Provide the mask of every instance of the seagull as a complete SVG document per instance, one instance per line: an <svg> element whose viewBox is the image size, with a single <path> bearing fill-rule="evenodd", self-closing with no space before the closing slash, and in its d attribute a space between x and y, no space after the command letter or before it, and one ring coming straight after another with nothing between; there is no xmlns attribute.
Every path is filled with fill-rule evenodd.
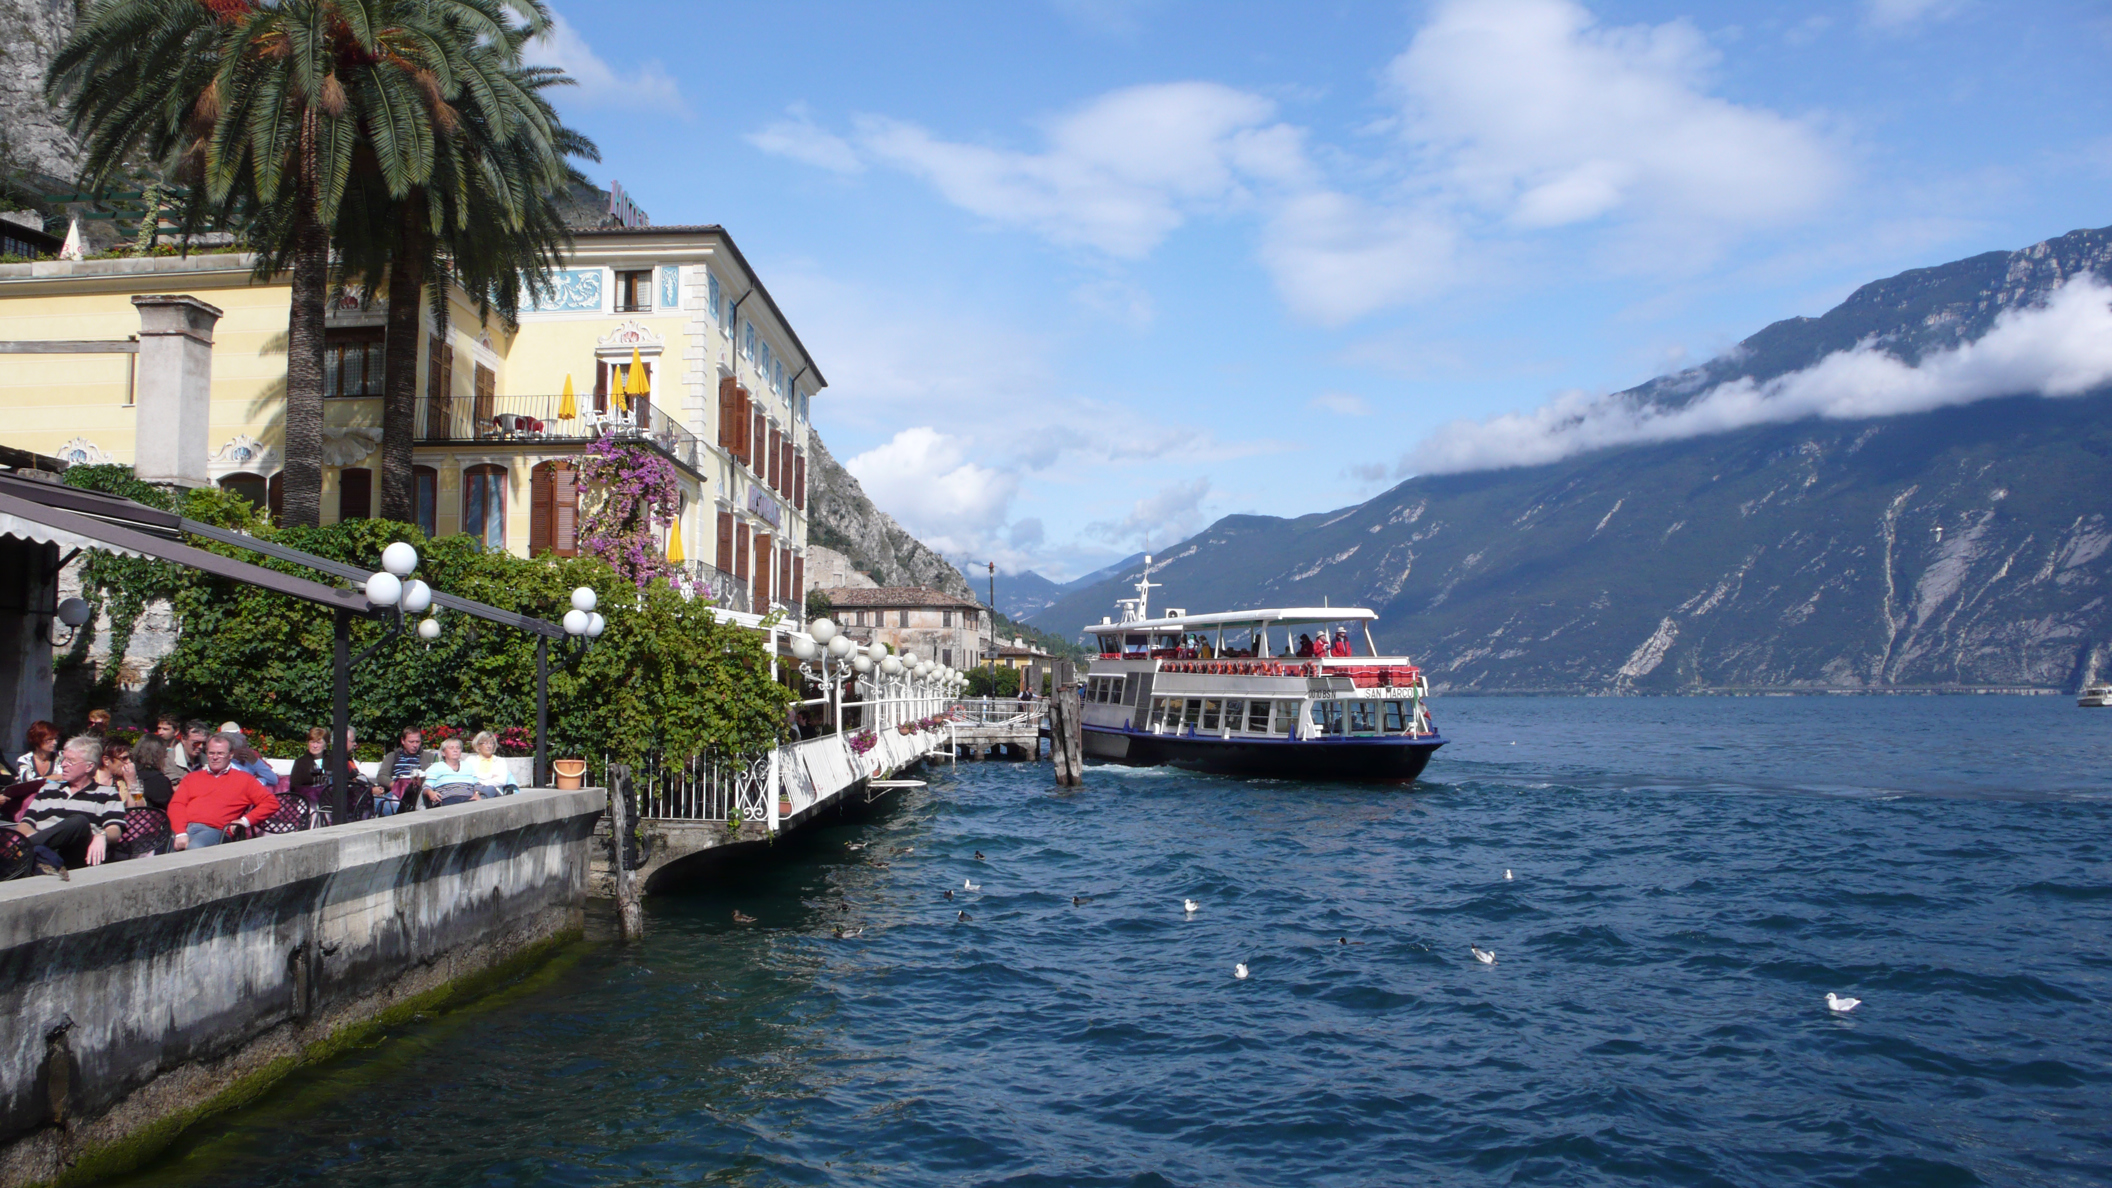
<svg viewBox="0 0 2112 1188"><path fill-rule="evenodd" d="M1503 876L1504 880L1509 881L1513 879L1512 871L1508 868L1506 868Z"/></svg>
<svg viewBox="0 0 2112 1188"><path fill-rule="evenodd" d="M958 912L957 917L957 921L962 922L967 922L971 920L970 915L963 910Z"/></svg>
<svg viewBox="0 0 2112 1188"><path fill-rule="evenodd" d="M1234 978L1242 980L1248 978L1249 974L1248 966L1244 963L1235 963Z"/></svg>
<svg viewBox="0 0 2112 1188"><path fill-rule="evenodd" d="M1192 914L1199 911L1200 905L1191 898L1184 898L1183 902L1183 906L1186 913Z"/></svg>
<svg viewBox="0 0 2112 1188"><path fill-rule="evenodd" d="M734 909L732 913L732 918L735 923L740 924L751 924L756 922L756 918L745 914L738 909Z"/></svg>
<svg viewBox="0 0 2112 1188"><path fill-rule="evenodd" d="M1854 1010L1860 1005L1862 1000L1850 997L1841 997L1829 991L1825 996L1828 1009L1836 1013L1845 1014Z"/></svg>
<svg viewBox="0 0 2112 1188"><path fill-rule="evenodd" d="M1085 897L1074 895L1071 900L1073 907L1083 905L1086 901Z"/></svg>
<svg viewBox="0 0 2112 1188"><path fill-rule="evenodd" d="M1496 956L1493 951L1484 949L1470 944L1470 950L1477 961L1486 965L1494 965L1496 961Z"/></svg>
<svg viewBox="0 0 2112 1188"><path fill-rule="evenodd" d="M972 880L964 879L964 890L971 892L977 892L981 889L980 885L973 882Z"/></svg>

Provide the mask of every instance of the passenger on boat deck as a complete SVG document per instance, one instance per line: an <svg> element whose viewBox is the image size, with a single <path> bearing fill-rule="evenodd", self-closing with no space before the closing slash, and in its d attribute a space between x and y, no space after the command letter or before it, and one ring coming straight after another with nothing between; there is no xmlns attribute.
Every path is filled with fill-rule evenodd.
<svg viewBox="0 0 2112 1188"><path fill-rule="evenodd" d="M1313 640L1309 634L1300 634L1296 653L1297 657L1311 657L1315 655Z"/></svg>
<svg viewBox="0 0 2112 1188"><path fill-rule="evenodd" d="M1348 634L1346 628L1336 628L1332 654L1339 657L1346 657L1353 655Z"/></svg>
<svg viewBox="0 0 2112 1188"><path fill-rule="evenodd" d="M1197 645L1196 650L1197 658L1206 660L1215 658L1215 654L1207 636L1198 636L1196 641Z"/></svg>

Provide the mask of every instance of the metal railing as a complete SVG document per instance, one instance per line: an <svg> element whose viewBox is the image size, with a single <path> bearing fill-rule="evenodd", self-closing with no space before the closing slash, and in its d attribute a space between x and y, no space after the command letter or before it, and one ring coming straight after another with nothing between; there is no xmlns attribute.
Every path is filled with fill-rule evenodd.
<svg viewBox="0 0 2112 1188"><path fill-rule="evenodd" d="M727 573L704 561L690 561L683 566L697 598L717 608L747 612L752 610L751 582Z"/></svg>
<svg viewBox="0 0 2112 1188"><path fill-rule="evenodd" d="M767 753L744 762L716 760L701 755L670 761L656 755L631 767L638 814L641 818L717 822L736 819L766 820L776 799L776 789L772 787L773 755ZM604 758L600 783L607 785L608 760Z"/></svg>
<svg viewBox="0 0 2112 1188"><path fill-rule="evenodd" d="M608 436L639 439L656 445L693 470L702 470L706 455L702 440L656 404L633 401L628 411L618 411L611 399L606 412L595 412L592 393L574 396L575 415L561 418L562 395L499 395L420 400L418 410L417 439L427 443L480 442L589 442Z"/></svg>
<svg viewBox="0 0 2112 1188"><path fill-rule="evenodd" d="M1025 720L1037 720L1045 713L1046 703L1040 700L1027 701L1015 698L970 698L949 703L948 710L959 721L982 725L1013 725Z"/></svg>

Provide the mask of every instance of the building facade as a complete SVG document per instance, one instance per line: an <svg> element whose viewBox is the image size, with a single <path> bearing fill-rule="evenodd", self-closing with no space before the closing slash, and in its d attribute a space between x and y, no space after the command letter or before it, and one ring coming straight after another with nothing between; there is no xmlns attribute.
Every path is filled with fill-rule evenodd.
<svg viewBox="0 0 2112 1188"><path fill-rule="evenodd" d="M708 226L581 228L547 298L525 302L517 326L481 314L462 292L451 292L445 324L421 310L414 482L417 523L431 537L470 533L490 548L571 556L579 548L577 456L594 441L612 436L646 445L673 461L680 479L683 505L667 546L703 595L730 609L758 613L782 605L796 618L804 576L811 399L826 383L780 310L722 227ZM141 317L131 297L183 293L220 310L210 332L210 407L204 478L276 509L283 463L288 288L285 278L254 282L247 253L0 264L0 442L78 463L134 463L139 448L135 410ZM386 298L349 289L333 293L326 330L323 521L368 517L377 512Z"/></svg>
<svg viewBox="0 0 2112 1188"><path fill-rule="evenodd" d="M831 613L840 627L861 645L878 640L891 646L897 654L909 651L922 658L964 669L977 666L983 659L990 621L983 607L972 600L929 589L909 587L840 587L823 589L831 603Z"/></svg>

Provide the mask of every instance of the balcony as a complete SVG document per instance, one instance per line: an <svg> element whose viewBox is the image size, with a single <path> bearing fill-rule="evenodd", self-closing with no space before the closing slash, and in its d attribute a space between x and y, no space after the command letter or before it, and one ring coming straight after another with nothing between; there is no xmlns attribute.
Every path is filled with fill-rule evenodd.
<svg viewBox="0 0 2112 1188"><path fill-rule="evenodd" d="M656 446L694 472L702 472L706 455L701 439L657 406L646 404L642 421L636 401L630 411L594 412L592 393L574 397L575 416L560 419L561 395L496 395L446 400L423 399L419 402L417 436L419 444L504 443L546 444L558 448L589 443L607 436L635 439Z"/></svg>

